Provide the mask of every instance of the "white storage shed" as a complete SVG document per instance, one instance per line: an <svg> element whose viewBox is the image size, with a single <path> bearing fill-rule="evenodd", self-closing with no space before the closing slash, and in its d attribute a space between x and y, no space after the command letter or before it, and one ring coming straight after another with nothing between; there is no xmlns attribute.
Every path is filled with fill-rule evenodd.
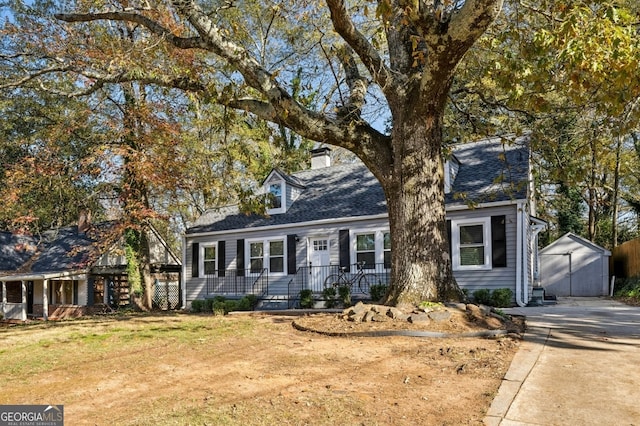
<svg viewBox="0 0 640 426"><path fill-rule="evenodd" d="M591 242L586 239L572 233L567 233L540 251L540 280L546 295L584 297L590 297L605 296L609 294L609 259L611 255L610 251Z"/></svg>

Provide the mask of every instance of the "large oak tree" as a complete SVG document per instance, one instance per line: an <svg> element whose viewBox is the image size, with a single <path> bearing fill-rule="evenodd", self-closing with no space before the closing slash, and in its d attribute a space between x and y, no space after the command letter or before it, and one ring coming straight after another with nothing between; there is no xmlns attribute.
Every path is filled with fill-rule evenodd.
<svg viewBox="0 0 640 426"><path fill-rule="evenodd" d="M238 109L292 130L305 138L346 148L356 154L377 178L386 194L393 250L391 285L387 300L391 304L414 303L424 300L456 299L461 295L452 273L446 233L443 181L443 117L448 94L458 65L468 50L500 13L503 0L429 1L381 0L377 2L354 2L327 0L325 8L314 3L278 1L267 3L235 2L196 2L192 0L176 0L169 4L162 2L122 3L118 10L97 10L93 1L91 8L72 10L56 15L58 19L71 23L127 22L145 28L150 36L166 47L166 55L187 51L198 55L199 73L167 68L122 70L101 75L94 73L88 83L102 85L106 81L140 80L199 93L209 101ZM257 7L264 19L279 20L291 29L272 48L287 50L288 46L303 44L304 31L292 30L318 25L316 46L321 46L328 59L329 67L317 70L317 82L328 68L336 78L338 96L326 98L331 107L312 108L298 101L285 81L296 71L284 67L292 61L281 61L282 67L267 67L259 49L246 31L241 31L244 7ZM366 114L367 101L374 92L382 100L389 115L390 129L388 134L381 132ZM226 87L217 86L210 76L224 69L228 78ZM328 49L323 42L323 36L332 42ZM333 28L319 26L329 20ZM137 57L144 58L144 52L134 52ZM375 13L367 7L375 3ZM331 65L340 62L340 69Z"/></svg>

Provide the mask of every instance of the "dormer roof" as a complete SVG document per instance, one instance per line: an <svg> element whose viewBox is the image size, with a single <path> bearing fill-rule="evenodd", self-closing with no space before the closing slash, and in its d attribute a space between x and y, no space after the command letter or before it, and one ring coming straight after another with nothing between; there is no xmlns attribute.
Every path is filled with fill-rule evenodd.
<svg viewBox="0 0 640 426"><path fill-rule="evenodd" d="M288 185L294 186L300 188L304 188L304 184L300 180L294 176L286 174L281 170L276 168L271 171L267 177L263 180L262 185L264 185L268 182L273 181L275 177L275 179L284 181Z"/></svg>

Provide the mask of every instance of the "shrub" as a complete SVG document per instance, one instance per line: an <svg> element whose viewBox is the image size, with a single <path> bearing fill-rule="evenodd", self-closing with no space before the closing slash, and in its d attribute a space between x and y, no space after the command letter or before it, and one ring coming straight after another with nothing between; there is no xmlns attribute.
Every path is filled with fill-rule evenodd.
<svg viewBox="0 0 640 426"><path fill-rule="evenodd" d="M223 305L224 309L224 314L228 314L230 312L239 310L238 307L239 301L235 300L226 300Z"/></svg>
<svg viewBox="0 0 640 426"><path fill-rule="evenodd" d="M226 308L226 301L222 300L213 300L212 298L212 306L210 311L209 312L213 313L215 315L224 315L227 313Z"/></svg>
<svg viewBox="0 0 640 426"><path fill-rule="evenodd" d="M256 295L252 294L245 295L243 299L247 299L249 301L251 309L249 310L254 310L258 304L258 298Z"/></svg>
<svg viewBox="0 0 640 426"><path fill-rule="evenodd" d="M507 288L501 288L493 291L491 295L491 306L498 307L507 307L511 306L512 302L513 293L511 289Z"/></svg>
<svg viewBox="0 0 640 426"><path fill-rule="evenodd" d="M336 289L333 287L328 287L323 290L322 294L324 299L325 299L325 307L331 309L329 308L334 308L336 304Z"/></svg>
<svg viewBox="0 0 640 426"><path fill-rule="evenodd" d="M634 277L630 278L627 278L616 280L615 285L615 291L614 295L617 297L637 299L640 299L640 277Z"/></svg>
<svg viewBox="0 0 640 426"><path fill-rule="evenodd" d="M314 304L313 293L311 289L304 289L299 292L300 301L300 306L301 308L306 309L313 308Z"/></svg>
<svg viewBox="0 0 640 426"><path fill-rule="evenodd" d="M338 292L339 300L343 303L344 307L352 306L351 305L351 290L350 286L346 285L342 285L338 287Z"/></svg>
<svg viewBox="0 0 640 426"><path fill-rule="evenodd" d="M386 294L388 287L387 285L383 284L373 284L375 285L371 285L370 290L371 299L376 302L380 301Z"/></svg>
<svg viewBox="0 0 640 426"><path fill-rule="evenodd" d="M193 300L191 303L191 312L195 313L199 313L204 311L205 304L205 300Z"/></svg>
<svg viewBox="0 0 640 426"><path fill-rule="evenodd" d="M234 310L243 311L250 311L254 310L257 305L258 300L256 295L249 294L244 296L240 299L237 302Z"/></svg>
<svg viewBox="0 0 640 426"><path fill-rule="evenodd" d="M473 296L474 300L477 304L481 304L490 305L491 303L491 297L490 290L488 289L478 289L473 292Z"/></svg>
<svg viewBox="0 0 640 426"><path fill-rule="evenodd" d="M203 312L211 313L213 311L213 307L216 301L216 299L205 299L203 308Z"/></svg>

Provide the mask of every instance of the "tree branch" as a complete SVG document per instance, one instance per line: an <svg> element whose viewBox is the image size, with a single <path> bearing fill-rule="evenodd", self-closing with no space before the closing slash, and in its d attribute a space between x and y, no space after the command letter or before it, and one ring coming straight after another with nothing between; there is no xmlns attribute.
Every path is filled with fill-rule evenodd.
<svg viewBox="0 0 640 426"><path fill-rule="evenodd" d="M340 109L338 115L344 120L350 121L353 120L357 121L361 120L361 114L369 84L367 80L360 75L354 53L350 46L344 45L338 52L338 57L342 63L346 78L346 82L350 92L348 100Z"/></svg>
<svg viewBox="0 0 640 426"><path fill-rule="evenodd" d="M362 33L359 32L348 15L344 1L340 0L327 0L327 4L330 10L331 18L334 28L338 33L356 53L371 75L373 79L381 88L385 94L394 94L396 91L396 87L391 70L386 65L376 49L372 46Z"/></svg>
<svg viewBox="0 0 640 426"><path fill-rule="evenodd" d="M55 18L69 23L88 22L104 20L127 22L136 23L145 27L154 34L163 38L176 47L184 49L195 48L206 48L207 46L200 37L184 38L176 36L169 30L155 21L137 13L125 12L105 12L101 13L77 14L54 14Z"/></svg>
<svg viewBox="0 0 640 426"><path fill-rule="evenodd" d="M199 36L188 38L177 37L160 24L144 16L135 13L121 12L111 12L92 14L57 14L57 18L67 22L85 22L103 20L112 20L138 23L156 35L161 37L176 47L184 49L197 48L209 51L220 57L242 74L246 83L264 96L265 100L232 100L215 99L216 102L240 108L255 114L260 117L285 126L306 138L344 147L360 155L363 160L372 164L380 158L367 158L368 146L372 143L379 143L387 137L363 122L355 126L348 126L307 109L301 105L241 46L226 37L224 33L200 7L192 0L174 0L174 4L179 14L187 20ZM166 80L121 74L110 76L102 76L97 85L109 82L139 81L181 88L195 88L197 83L190 81Z"/></svg>
<svg viewBox="0 0 640 426"><path fill-rule="evenodd" d="M454 11L449 22L447 34L452 40L469 44L473 44L486 30L497 17L502 9L503 0L466 0L459 10Z"/></svg>
<svg viewBox="0 0 640 426"><path fill-rule="evenodd" d="M17 80L2 84L0 84L0 89L9 89L16 88L22 86L31 81L33 81L44 75L60 72L66 72L71 70L71 67L67 66L55 66L46 68L33 72L18 80Z"/></svg>

